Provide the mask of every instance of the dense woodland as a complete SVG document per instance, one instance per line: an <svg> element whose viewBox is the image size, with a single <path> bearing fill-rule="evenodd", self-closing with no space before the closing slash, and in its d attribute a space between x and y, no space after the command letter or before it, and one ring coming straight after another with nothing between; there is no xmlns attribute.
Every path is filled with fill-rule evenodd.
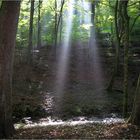
<svg viewBox="0 0 140 140"><path fill-rule="evenodd" d="M61 138L77 138L112 139L117 138L122 139L126 138L131 139L140 139L140 0L13 0L0 0L0 138ZM76 123L76 125L69 125Z"/></svg>

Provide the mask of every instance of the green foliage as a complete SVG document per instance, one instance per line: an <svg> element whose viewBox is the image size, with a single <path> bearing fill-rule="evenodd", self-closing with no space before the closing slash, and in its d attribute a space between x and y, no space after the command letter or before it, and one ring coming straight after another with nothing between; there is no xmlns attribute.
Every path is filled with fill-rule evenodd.
<svg viewBox="0 0 140 140"><path fill-rule="evenodd" d="M115 36L114 17L114 13L115 1L109 0L95 1L97 0L86 0L87 2L92 3L96 2L95 21L95 25L96 33L105 35L106 34L110 34L110 39ZM55 14L56 12L59 18L59 16L61 7L61 3L57 2L57 9L55 9L55 0L48 0L46 1L44 0L41 9L41 36L42 44L53 44L54 40L55 20ZM76 0L76 2L75 7L74 5L75 11L73 17L74 18L73 22L72 39L74 42L78 40L85 42L88 41L90 33L90 29L91 25L90 24L86 24L81 21L81 18L84 18L85 13L91 15L90 11L85 11L80 4L81 0ZM21 5L21 10L20 14L18 30L17 39L17 47L20 48L26 48L28 45L28 39L30 12L30 2L28 1L23 1ZM129 3L128 9L130 18L130 26L134 26L132 31L130 35L131 35L131 40L136 40L138 41L140 36L139 32L140 18L137 18L137 19L134 25L135 18L140 14L140 2L132 0L130 0ZM37 42L37 30L38 22L37 24L38 14L38 1L35 1L34 25L33 34L33 45L36 46ZM62 26L62 30L58 30L63 32L62 33L62 37L64 37L64 33L67 22L67 16L66 12L69 7L68 2L68 0L65 0L62 16L63 21ZM60 34L61 33L58 33L58 39Z"/></svg>
<svg viewBox="0 0 140 140"><path fill-rule="evenodd" d="M28 41L28 34L29 22L30 10L29 12L30 7L29 2L25 1L27 2L22 2L21 6L21 10L20 14L18 27L17 40L17 47L21 48L26 47L27 47Z"/></svg>

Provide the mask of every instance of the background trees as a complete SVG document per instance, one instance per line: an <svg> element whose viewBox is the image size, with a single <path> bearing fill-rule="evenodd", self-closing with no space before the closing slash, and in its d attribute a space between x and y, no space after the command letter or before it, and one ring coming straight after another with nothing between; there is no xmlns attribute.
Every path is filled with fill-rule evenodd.
<svg viewBox="0 0 140 140"><path fill-rule="evenodd" d="M139 44L138 38L139 34L139 21L140 23L139 14L139 6L140 2L131 0L127 1L116 0L116 1L109 0L105 0L99 1L93 0L95 1L88 1L91 2L92 12L94 13L92 19L94 24L96 28L94 29L97 37L96 40L100 46L104 46L108 48L112 48L115 52L114 64L113 73L111 79L109 83L108 89L111 90L113 89L115 80L121 73L124 78L124 95L125 93L124 102L124 115L127 111L127 90L128 84L127 86L128 76L128 67L129 47L138 46ZM56 45L62 42L58 38L64 38L64 32L63 32L66 27L66 23L67 19L66 14L67 8L69 8L67 4L69 2L66 0L58 1L54 0L50 1L50 0L46 2L44 1L35 2L34 6L35 12L34 11L33 36L33 42L34 50L37 46L41 46L39 42L42 42L43 45ZM82 0L77 0L75 6L75 12L73 16L74 17L72 35L72 42L75 43L80 40L83 42L88 42L87 37L88 39L88 33L90 30L90 25L83 22L84 16L90 11L85 11L81 6ZM31 5L23 1L21 8L20 20L19 25L19 29L17 37L17 48L25 49L26 47L28 27L29 15L29 8ZM122 70L120 73L120 68L122 65L122 56L124 56L124 76ZM95 5L96 2L96 7ZM82 21L81 19L82 16Z"/></svg>
<svg viewBox="0 0 140 140"><path fill-rule="evenodd" d="M60 22L61 17L63 17L63 25L62 29L66 28L65 27L65 22L66 18L65 16L65 12L68 7L67 6L67 1L63 1L57 2L57 9L54 8L56 4L55 5L55 0L51 1L47 1L49 2L41 1L42 5L40 10L39 5L39 4L36 0L35 4L34 23L33 27L34 25L33 31L34 29L33 40L33 45L36 46L37 42L38 30L39 29L35 27L39 27L38 24L39 17L41 17L40 21L41 23L42 30L39 30L41 33L41 39L43 44L52 44L54 37L54 32L56 27L55 24L57 24L57 29ZM116 34L115 27L115 5L116 5L115 1L108 0L99 1L96 7L96 15L95 19L96 29L96 33L101 37L97 39L100 40L102 35L104 34L103 40L106 45L110 46L116 39L115 34ZM24 1L22 2L20 18L18 35L17 39L17 43L21 43L17 46L23 47L21 46L27 47L26 43L28 38L28 31L29 15L30 17L29 10L30 4ZM130 24L131 28L130 39L131 43L137 42L136 39L137 41L138 31L136 34L135 30L138 30L139 16L139 2L134 2L133 0L129 0L128 9L128 13L130 17ZM80 27L78 22L80 19L80 15L79 17L75 15L74 16L75 20L74 21L74 27L73 34L72 38L75 39L85 38L86 39L87 26L82 24ZM120 35L121 33L121 22L121 18L119 10L120 5L118 5L118 11L117 9L118 15L118 19L117 23L120 28ZM81 8L80 7L79 2L80 4L80 0L78 0L76 6L75 4L75 8L80 12L81 10L84 14L89 11L85 11ZM80 34L78 29L83 30L85 34ZM63 29L62 31L62 37L63 35ZM55 21L59 23L57 23L53 22ZM58 39L59 37L61 35L58 35ZM57 13L57 17L56 19L56 15ZM121 38L120 41L122 43Z"/></svg>

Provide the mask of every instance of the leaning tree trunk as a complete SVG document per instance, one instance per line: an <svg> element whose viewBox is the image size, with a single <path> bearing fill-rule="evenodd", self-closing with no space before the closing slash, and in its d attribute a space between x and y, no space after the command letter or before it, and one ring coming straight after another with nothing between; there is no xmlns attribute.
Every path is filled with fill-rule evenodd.
<svg viewBox="0 0 140 140"><path fill-rule="evenodd" d="M5 138L9 137L13 134L14 130L13 124L12 121L12 72L13 62L13 58L15 43L17 27L19 14L20 8L20 1L2 1L2 5L0 11L0 138Z"/></svg>
<svg viewBox="0 0 140 140"><path fill-rule="evenodd" d="M135 125L139 125L140 127L140 73L139 75L137 85L135 93L135 97L132 111L131 115L128 121L133 124Z"/></svg>

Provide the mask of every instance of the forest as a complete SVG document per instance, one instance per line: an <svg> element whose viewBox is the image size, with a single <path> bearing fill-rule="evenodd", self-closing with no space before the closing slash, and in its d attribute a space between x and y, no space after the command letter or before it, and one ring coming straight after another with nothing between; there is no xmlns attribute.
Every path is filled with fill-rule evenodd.
<svg viewBox="0 0 140 140"><path fill-rule="evenodd" d="M0 0L0 139L140 139L140 0Z"/></svg>

